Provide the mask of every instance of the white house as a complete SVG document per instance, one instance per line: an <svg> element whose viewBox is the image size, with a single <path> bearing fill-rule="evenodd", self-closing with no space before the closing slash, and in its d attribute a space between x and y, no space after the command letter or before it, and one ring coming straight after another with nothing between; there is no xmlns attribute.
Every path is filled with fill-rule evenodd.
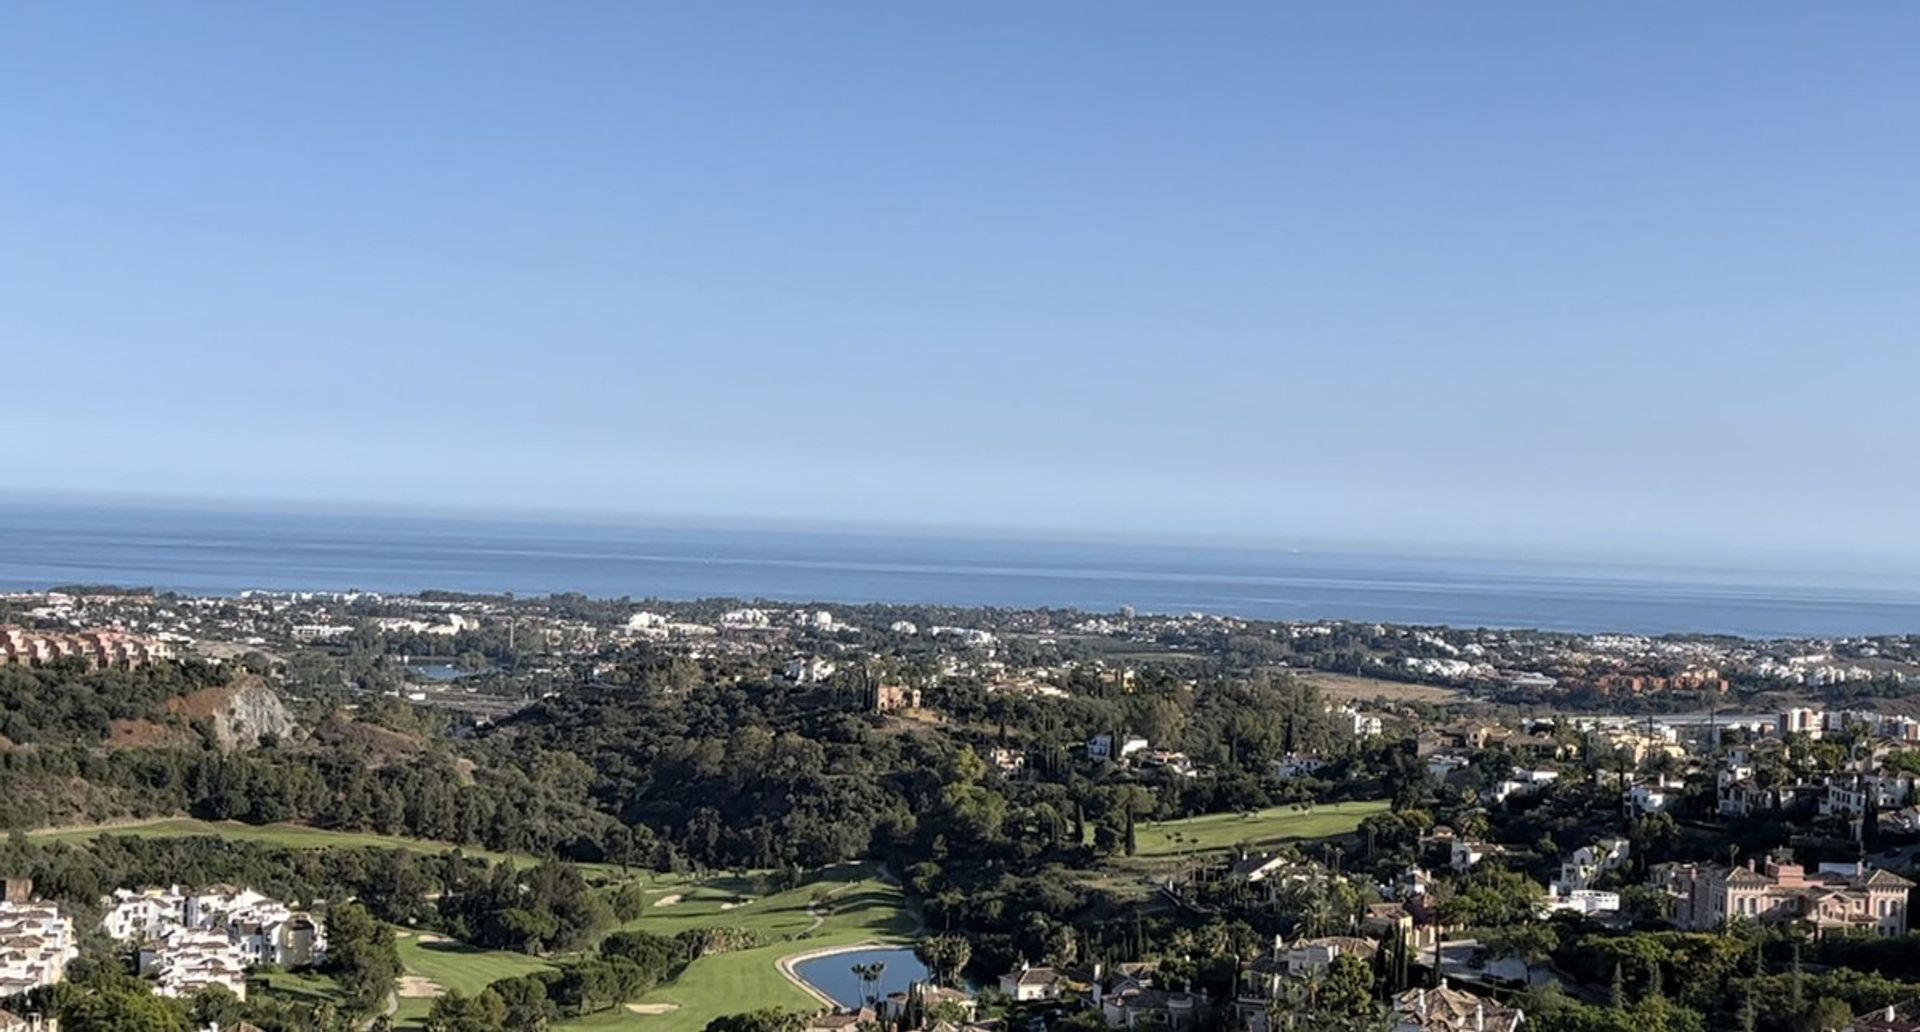
<svg viewBox="0 0 1920 1032"><path fill-rule="evenodd" d="M185 922L185 897L175 887L167 890L151 889L138 892L121 888L102 902L106 910L100 927L108 936L118 941L138 941L164 929Z"/></svg>
<svg viewBox="0 0 1920 1032"><path fill-rule="evenodd" d="M1127 736L1116 739L1114 735L1104 733L1093 737L1087 743L1087 754L1090 759L1122 761L1133 754L1146 751L1151 747L1147 739L1136 736Z"/></svg>
<svg viewBox="0 0 1920 1032"><path fill-rule="evenodd" d="M1665 811L1677 796L1684 784L1662 777L1655 780L1634 784L1628 792L1627 803L1635 812L1644 814Z"/></svg>
<svg viewBox="0 0 1920 1032"><path fill-rule="evenodd" d="M1618 837L1604 837L1590 845L1579 847L1562 862L1560 878L1552 887L1556 893L1570 893L1589 889L1602 874L1622 869L1629 859L1631 848L1628 840Z"/></svg>
<svg viewBox="0 0 1920 1032"><path fill-rule="evenodd" d="M1019 968L1000 977L1000 992L1017 1002L1026 1002L1059 997L1065 980L1061 973L1050 967L1034 967L1023 962Z"/></svg>
<svg viewBox="0 0 1920 1032"><path fill-rule="evenodd" d="M1545 898L1544 909L1548 912L1564 910L1591 916L1598 914L1619 912L1621 901L1619 893L1585 889L1579 889L1563 893L1557 891Z"/></svg>
<svg viewBox="0 0 1920 1032"><path fill-rule="evenodd" d="M1327 761L1316 755L1290 752L1278 760L1273 761L1273 770L1276 777L1285 778L1308 776L1318 773L1327 766Z"/></svg>
<svg viewBox="0 0 1920 1032"><path fill-rule="evenodd" d="M1464 873L1490 855L1498 854L1498 846L1473 841L1462 837L1455 837L1452 842L1450 853L1450 866L1454 871Z"/></svg>

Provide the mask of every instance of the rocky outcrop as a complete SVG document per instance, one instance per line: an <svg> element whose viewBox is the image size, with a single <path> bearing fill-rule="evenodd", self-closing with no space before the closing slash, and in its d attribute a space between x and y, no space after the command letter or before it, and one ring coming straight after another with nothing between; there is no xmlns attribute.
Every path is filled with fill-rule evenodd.
<svg viewBox="0 0 1920 1032"><path fill-rule="evenodd" d="M168 701L169 711L190 720L203 719L209 723L222 750L253 748L265 734L287 739L295 736L299 727L276 692L258 679L246 678L229 685L205 689Z"/></svg>

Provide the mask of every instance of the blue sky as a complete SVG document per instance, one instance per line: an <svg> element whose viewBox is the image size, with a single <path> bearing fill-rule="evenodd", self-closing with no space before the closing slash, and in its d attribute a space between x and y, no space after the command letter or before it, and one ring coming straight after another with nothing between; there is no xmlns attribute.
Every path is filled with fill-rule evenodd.
<svg viewBox="0 0 1920 1032"><path fill-rule="evenodd" d="M1920 493L1920 135L1920 8L1910 4L486 4L233 3L13 4L0 14L0 351L8 360L0 489L13 496L100 493L313 505L509 509L1603 551L1787 550L1915 559Z"/></svg>

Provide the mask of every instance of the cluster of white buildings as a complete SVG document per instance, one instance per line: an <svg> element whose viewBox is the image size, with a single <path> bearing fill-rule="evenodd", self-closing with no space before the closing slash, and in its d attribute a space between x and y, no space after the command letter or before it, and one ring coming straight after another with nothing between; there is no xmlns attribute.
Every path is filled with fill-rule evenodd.
<svg viewBox="0 0 1920 1032"><path fill-rule="evenodd" d="M1497 676L1497 671L1490 663L1469 661L1460 659L1427 657L1406 657L1402 663L1406 669L1420 676L1450 681L1491 680Z"/></svg>
<svg viewBox="0 0 1920 1032"><path fill-rule="evenodd" d="M373 621L375 627L382 631L392 633L410 633L443 637L451 637L465 631L478 630L481 621L474 617L458 613L443 613L446 622L436 622L413 618L394 617L378 618Z"/></svg>
<svg viewBox="0 0 1920 1032"><path fill-rule="evenodd" d="M304 642L308 643L338 640L352 634L356 628L351 624L343 624L303 623L292 625L289 632L291 638L296 642Z"/></svg>
<svg viewBox="0 0 1920 1032"><path fill-rule="evenodd" d="M77 955L78 949L71 920L62 914L56 904L30 899L31 882L8 880L4 902L0 900L0 996L8 996L57 983L64 978L68 963Z"/></svg>
<svg viewBox="0 0 1920 1032"><path fill-rule="evenodd" d="M796 684L818 684L827 681L837 671L837 665L832 661L817 657L801 657L789 661L783 669L783 677Z"/></svg>
<svg viewBox="0 0 1920 1032"><path fill-rule="evenodd" d="M1828 733L1841 731L1849 727L1860 727L1878 737L1905 743L1920 742L1920 719L1902 715L1880 713L1866 710L1826 711L1807 708L1796 708L1785 711L1777 718L1776 727L1781 737L1795 732L1817 739Z"/></svg>
<svg viewBox="0 0 1920 1032"><path fill-rule="evenodd" d="M1752 669L1756 675L1809 686L1819 687L1874 679L1874 671L1857 665L1842 666L1832 662L1826 653L1791 657L1782 662L1769 658L1760 660Z"/></svg>
<svg viewBox="0 0 1920 1032"><path fill-rule="evenodd" d="M629 617L624 626L625 631L633 635L655 640L678 637L683 638L709 637L717 633L715 628L705 624L678 621L654 612L645 610L636 612Z"/></svg>
<svg viewBox="0 0 1920 1032"><path fill-rule="evenodd" d="M1352 704L1341 706L1337 713L1348 722L1350 732L1353 736L1362 738L1380 736L1385 728L1380 717L1362 711Z"/></svg>
<svg viewBox="0 0 1920 1032"><path fill-rule="evenodd" d="M929 628L929 634L935 638L948 637L955 638L970 646L989 647L997 643L997 636L990 632L982 629L937 625Z"/></svg>
<svg viewBox="0 0 1920 1032"><path fill-rule="evenodd" d="M322 920L248 889L217 885L196 893L182 892L177 886L168 889L120 890L103 900L102 931L115 940L138 944L139 974L154 977L158 994L180 998L218 984L244 999L246 968L264 963L296 968L316 963L325 953L325 932Z"/></svg>

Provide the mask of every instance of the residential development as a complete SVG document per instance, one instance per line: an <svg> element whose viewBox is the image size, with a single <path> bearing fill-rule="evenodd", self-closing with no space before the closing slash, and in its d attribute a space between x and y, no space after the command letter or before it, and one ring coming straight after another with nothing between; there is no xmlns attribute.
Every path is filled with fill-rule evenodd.
<svg viewBox="0 0 1920 1032"><path fill-rule="evenodd" d="M117 891L100 902L105 912L100 928L111 938L138 946L138 974L154 978L160 995L183 997L217 985L244 999L246 992L245 969L264 963L293 968L313 965L325 955L325 932L322 920L248 889L217 885L196 892L176 888Z"/></svg>

